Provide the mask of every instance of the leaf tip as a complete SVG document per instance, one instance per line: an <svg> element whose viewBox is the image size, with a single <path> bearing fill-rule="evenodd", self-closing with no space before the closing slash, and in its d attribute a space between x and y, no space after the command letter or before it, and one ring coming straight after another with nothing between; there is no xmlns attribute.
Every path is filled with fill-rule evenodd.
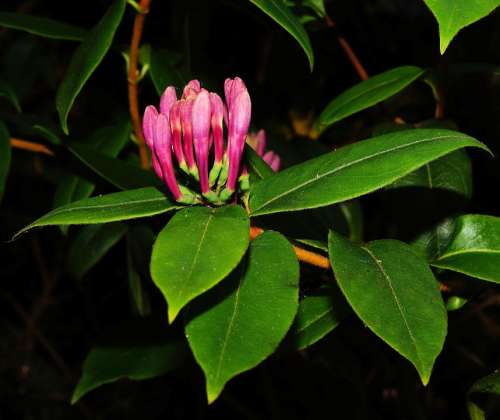
<svg viewBox="0 0 500 420"><path fill-rule="evenodd" d="M209 405L211 405L220 395L222 391L223 387L221 387L215 386L209 383L207 378L207 400Z"/></svg>
<svg viewBox="0 0 500 420"><path fill-rule="evenodd" d="M167 313L168 317L168 321L169 325L171 325L177 317L179 313L181 308L175 308L171 305L169 305Z"/></svg>

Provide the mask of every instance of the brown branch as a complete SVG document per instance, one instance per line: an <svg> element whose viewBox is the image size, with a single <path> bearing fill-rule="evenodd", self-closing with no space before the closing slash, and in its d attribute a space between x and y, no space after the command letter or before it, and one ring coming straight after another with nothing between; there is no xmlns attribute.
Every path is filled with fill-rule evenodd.
<svg viewBox="0 0 500 420"><path fill-rule="evenodd" d="M136 15L134 21L133 30L130 47L129 65L128 72L128 88L129 106L132 123L135 136L138 142L141 165L144 168L148 168L149 164L148 156L143 133L139 109L138 94L138 65L139 49L144 23L145 17L149 10L150 0L141 0L139 6L139 10Z"/></svg>
<svg viewBox="0 0 500 420"><path fill-rule="evenodd" d="M37 143L16 138L11 138L10 141L11 147L25 150L30 151L35 153L39 153L51 156L54 156L54 153L44 145Z"/></svg>
<svg viewBox="0 0 500 420"><path fill-rule="evenodd" d="M320 255L297 246L292 246L299 260L308 264L316 266L321 268L328 269L330 268L330 262L328 258L324 256ZM250 239L254 239L265 231L261 228L255 227L250 227Z"/></svg>
<svg viewBox="0 0 500 420"><path fill-rule="evenodd" d="M369 75L354 51L348 42L343 36L337 35L337 40L349 60L350 61L361 80L365 80L368 79ZM335 23L328 14L325 14L325 21L328 27L333 28L337 25Z"/></svg>

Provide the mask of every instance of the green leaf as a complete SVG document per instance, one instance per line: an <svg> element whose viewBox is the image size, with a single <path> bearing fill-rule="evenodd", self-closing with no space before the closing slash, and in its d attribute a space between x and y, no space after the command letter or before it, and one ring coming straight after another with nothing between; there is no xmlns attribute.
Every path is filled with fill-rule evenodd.
<svg viewBox="0 0 500 420"><path fill-rule="evenodd" d="M252 216L320 207L344 201L372 192L393 182L420 167L451 152L467 146L473 146L488 150L482 143L464 134L448 130L430 129L413 129L384 135L352 144L279 172L270 177L259 182L251 189L250 206Z"/></svg>
<svg viewBox="0 0 500 420"><path fill-rule="evenodd" d="M101 260L108 252L125 234L127 230L127 225L120 223L109 223L107 224L96 224L83 227L77 234L72 242L67 255L67 265L69 273L77 280L81 280L91 268Z"/></svg>
<svg viewBox="0 0 500 420"><path fill-rule="evenodd" d="M113 222L151 216L183 207L176 203L170 202L162 191L152 187L133 190L125 191L92 197L75 202L53 210L22 229L14 235L13 240L17 239L20 235L35 227L55 225L92 224Z"/></svg>
<svg viewBox="0 0 500 420"><path fill-rule="evenodd" d="M433 266L458 272L484 280L493 282L500 283L500 218L486 215L466 215L458 217L455 221L453 232L445 250L431 263Z"/></svg>
<svg viewBox="0 0 500 420"><path fill-rule="evenodd" d="M469 414L472 420L485 420L486 416L484 411L470 399L470 395L474 393L483 393L500 395L500 372L497 370L491 374L478 380L478 381L473 384L468 393L469 398L468 403L468 408Z"/></svg>
<svg viewBox="0 0 500 420"><path fill-rule="evenodd" d="M211 288L227 276L237 265L246 251L249 241L249 220L243 208L238 206L226 206L218 208L198 207L187 208L177 213L159 234L153 248L151 260L151 273L153 280L164 296L168 304L168 319L171 324L182 308L193 299Z"/></svg>
<svg viewBox="0 0 500 420"><path fill-rule="evenodd" d="M135 165L115 158L111 158L107 156L97 152L91 147L74 143L67 148L84 164L95 173L115 187L124 190L144 187L154 185L161 186L161 181L151 172L140 168Z"/></svg>
<svg viewBox="0 0 500 420"><path fill-rule="evenodd" d="M419 169L400 179L390 186L390 188L405 187L413 186L452 191L464 196L470 198L472 194L472 169L470 160L464 150L458 150L443 157L425 165Z"/></svg>
<svg viewBox="0 0 500 420"><path fill-rule="evenodd" d="M91 349L84 363L82 376L73 393L71 404L75 403L86 394L102 385L116 381L122 378L127 378L135 380L142 380L157 377L173 370L181 365L186 355L186 348L184 340L173 338L160 326L151 327L151 320L134 323L130 323L114 329L106 335L104 341Z"/></svg>
<svg viewBox="0 0 500 420"><path fill-rule="evenodd" d="M83 41L75 52L71 60L65 77L58 89L56 99L56 105L59 116L61 126L64 132L68 134L68 129L67 120L68 114L77 96L85 84L102 60L111 46L115 32L123 16L125 10L126 0L115 0L99 23L86 35Z"/></svg>
<svg viewBox="0 0 500 420"><path fill-rule="evenodd" d="M149 73L158 94L161 95L167 86L184 86L189 81L189 74L180 64L180 56L168 50L157 50L153 49L151 52L150 61L150 71Z"/></svg>
<svg viewBox="0 0 500 420"><path fill-rule="evenodd" d="M421 68L413 66L402 66L379 74L361 82L345 91L329 103L317 119L315 125L317 130L322 131L332 124L389 98L399 92L421 76L425 70Z"/></svg>
<svg viewBox="0 0 500 420"><path fill-rule="evenodd" d="M14 107L17 111L17 112L21 112L21 109L19 101L16 94L10 85L6 82L2 80L0 80L0 97L5 97Z"/></svg>
<svg viewBox="0 0 500 420"><path fill-rule="evenodd" d="M324 18L326 15L324 0L304 0L303 5L311 8L319 17Z"/></svg>
<svg viewBox="0 0 500 420"><path fill-rule="evenodd" d="M275 21L297 40L305 53L308 59L311 71L312 71L314 64L314 55L308 34L307 33L299 20L286 5L282 0L250 0L250 2L254 4Z"/></svg>
<svg viewBox="0 0 500 420"><path fill-rule="evenodd" d="M491 13L494 9L500 5L500 0L423 0L427 5L435 17L439 25L440 43L440 52L443 54L452 40L460 30L486 16Z"/></svg>
<svg viewBox="0 0 500 420"><path fill-rule="evenodd" d="M146 225L139 225L131 227L127 235L127 263L129 286L129 293L132 306L136 314L143 317L149 315L151 308L149 298L144 288L143 280L150 282L149 269L149 265L154 238L154 234L150 227Z"/></svg>
<svg viewBox="0 0 500 420"><path fill-rule="evenodd" d="M78 41L83 40L87 33L85 29L72 25L41 17L16 13L0 12L0 26L24 31L43 37L63 40Z"/></svg>
<svg viewBox="0 0 500 420"><path fill-rule="evenodd" d="M129 120L125 120L119 122L112 126L100 128L84 143L93 149L97 150L104 155L110 157L116 157L129 141L131 126ZM59 180L55 193L53 203L53 208L57 208L72 202L87 198L91 195L95 188L95 184L88 181L75 175L65 175ZM83 155L93 157L92 152L88 151ZM67 226L61 226L63 233L67 232Z"/></svg>
<svg viewBox="0 0 500 420"><path fill-rule="evenodd" d="M278 233L269 231L262 234L251 243L247 256L231 276L210 292L196 300L189 308L191 317L187 323L185 331L193 354L205 373L208 402L212 403L220 394L228 381L238 374L253 368L274 352L291 326L298 307L298 294L299 266L292 248L286 239Z"/></svg>
<svg viewBox="0 0 500 420"><path fill-rule="evenodd" d="M10 136L6 126L0 120L0 203L1 201L5 190L5 186L11 162L11 155Z"/></svg>
<svg viewBox="0 0 500 420"><path fill-rule="evenodd" d="M326 288L321 290L316 294L308 296L301 300L294 325L291 331L293 338L295 347L299 350L305 349L318 341L338 326L341 321L349 314L349 309L344 299L338 293L334 288Z"/></svg>
<svg viewBox="0 0 500 420"><path fill-rule="evenodd" d="M447 314L439 289L438 284L426 262L414 253L408 245L394 240L381 240L372 242L364 246L357 246L332 231L329 237L329 250L332 267L338 284L352 308L365 324L378 336L413 364L416 368L424 385L428 383L434 362L443 346L447 328Z"/></svg>

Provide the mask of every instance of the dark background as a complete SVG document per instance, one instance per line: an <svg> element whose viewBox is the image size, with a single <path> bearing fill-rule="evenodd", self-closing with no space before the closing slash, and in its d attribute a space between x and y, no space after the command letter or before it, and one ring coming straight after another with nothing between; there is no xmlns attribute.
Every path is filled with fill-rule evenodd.
<svg viewBox="0 0 500 420"><path fill-rule="evenodd" d="M190 358L179 370L160 378L138 382L122 380L93 391L74 407L68 404L86 354L98 337L132 317L127 291L124 240L120 243L78 284L66 274L64 260L74 230L65 238L55 227L30 233L13 243L1 243L0 396L0 419L158 418L187 419L235 418L448 419L466 419L466 392L474 381L497 368L500 328L498 321L498 287L449 273L445 279L470 301L462 310L450 313L448 338L443 352L439 357L429 386L423 389L412 366L372 334L353 316L325 339L304 353L281 351L255 369L232 380L214 406L206 407L202 372ZM153 0L142 42L177 53L190 73L220 93L225 77L241 76L247 84L253 101L253 128L266 128L272 146L281 153L285 166L313 155L319 143L328 149L371 136L378 124L391 123L397 115L414 125L433 118L435 105L430 88L420 80L380 106L376 106L336 124L314 143L293 127L300 120L306 125L337 95L360 80L336 39L339 34L346 38L371 76L402 64L429 67L435 70L444 98L445 118L460 130L484 142L497 154L500 131L500 15L498 11L459 33L442 58L439 54L437 22L421 0L326 1L327 11L337 25L332 30L321 20L307 24L317 62L312 73L297 42L248 1L220 0ZM25 33L0 28L0 78L10 82L19 96L25 114L36 114L56 124L55 92L77 43L39 38ZM71 139L83 139L98 127L108 124L128 110L126 67L118 51L129 44L134 13L128 6L111 51L86 85L70 113ZM15 150L6 193L0 209L0 239L7 241L15 231L51 209L54 186L65 169L51 159ZM387 192L378 192L360 200L365 217L365 240L390 237L405 239L403 225L419 226L437 210L424 204L416 209L416 196L387 197ZM90 28L100 19L110 2L34 1L3 1L0 9L38 15ZM498 160L471 150L474 178L473 200L460 204L463 211L498 215ZM140 84L141 107L159 100L148 76ZM23 125L10 117L10 108L0 100L0 116L7 118L12 135L24 137ZM324 281L328 273L302 266L304 285ZM151 283L147 287L154 303L153 318L164 318L164 303ZM132 159L135 149L132 145L123 155ZM110 187L102 184L97 192L111 191ZM495 400L486 402L495 411Z"/></svg>

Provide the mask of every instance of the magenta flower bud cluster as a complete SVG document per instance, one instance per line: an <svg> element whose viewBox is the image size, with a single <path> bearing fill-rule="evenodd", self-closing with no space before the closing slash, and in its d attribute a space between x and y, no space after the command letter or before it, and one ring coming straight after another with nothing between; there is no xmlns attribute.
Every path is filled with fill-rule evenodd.
<svg viewBox="0 0 500 420"><path fill-rule="evenodd" d="M152 166L158 177L162 179L176 201L189 204L207 201L216 204L222 204L231 198L237 189L242 171L241 161L251 117L251 100L244 82L238 77L224 81L225 104L220 96L201 87L200 81L191 80L184 88L181 98L177 99L175 88L169 85L160 98L159 112L153 105L146 107L143 119L143 131L146 143L151 151ZM192 186L194 180L198 183L197 192ZM183 178L186 182L179 183Z"/></svg>

